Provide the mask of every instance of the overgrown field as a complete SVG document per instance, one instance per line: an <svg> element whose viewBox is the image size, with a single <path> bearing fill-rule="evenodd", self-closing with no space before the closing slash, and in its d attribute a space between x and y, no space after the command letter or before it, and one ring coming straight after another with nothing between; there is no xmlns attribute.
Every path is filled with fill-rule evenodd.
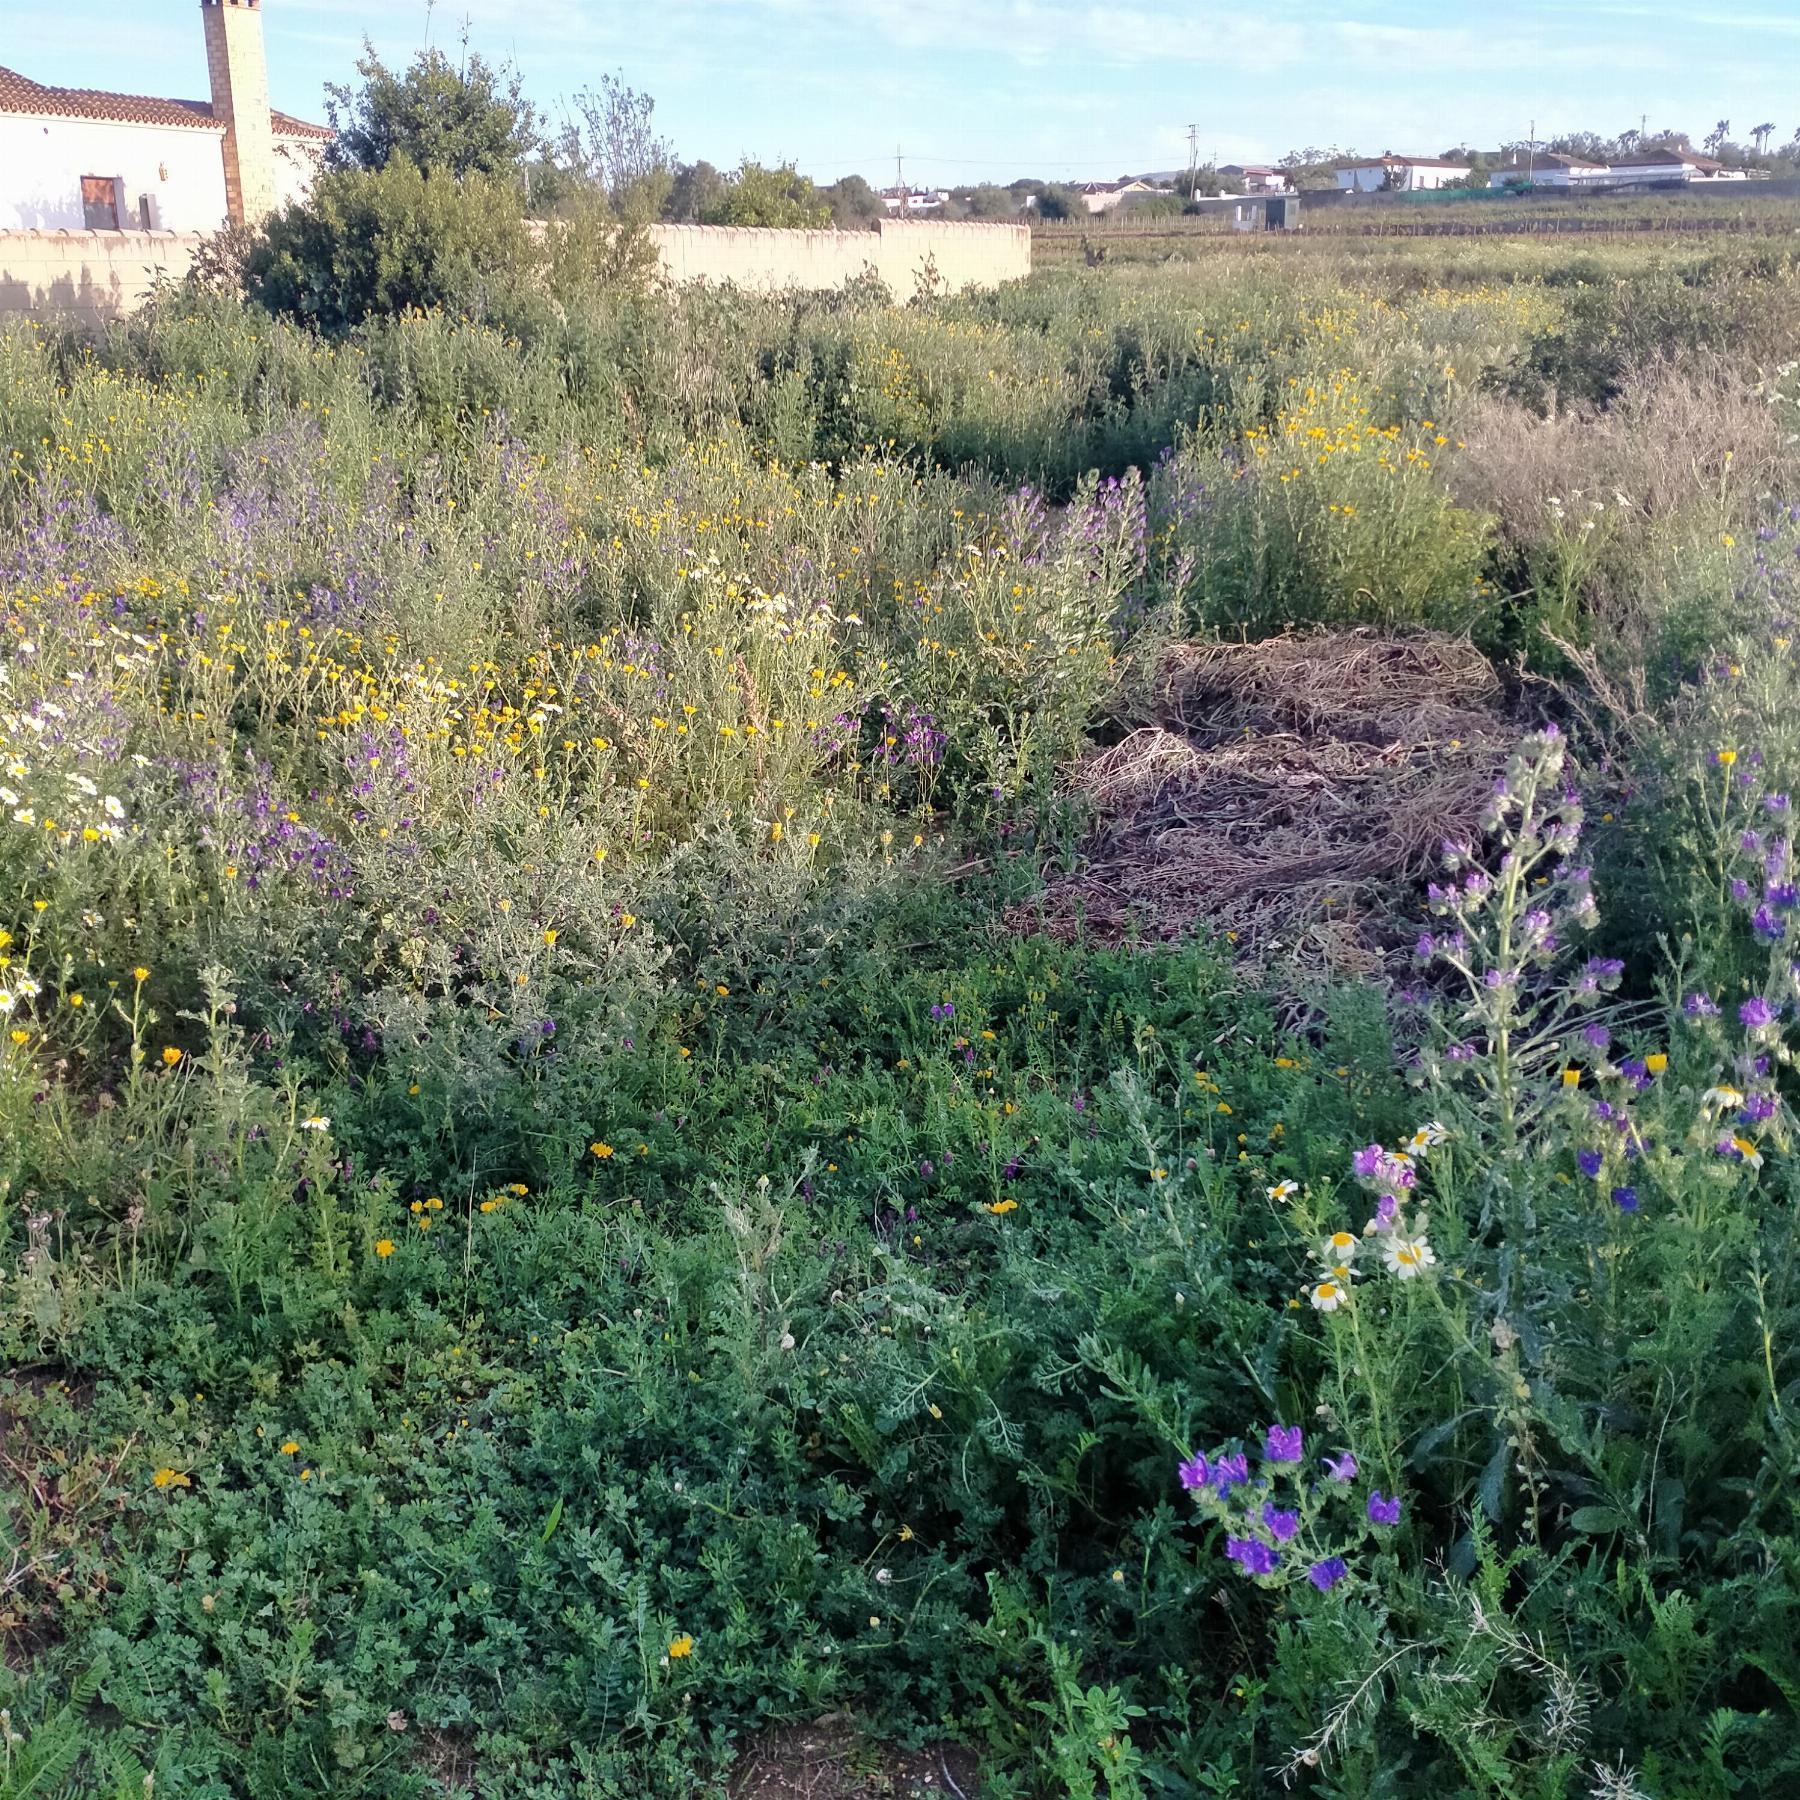
<svg viewBox="0 0 1800 1800"><path fill-rule="evenodd" d="M99 344L16 324L0 340L0 1644L0 1795L530 1797L713 1793L779 1728L845 1714L875 1743L964 1746L986 1795L1784 1796L1800 1785L1800 1312L1791 1048L1800 996L1800 649L1800 283L1789 255L1705 241L1633 253L1506 245L1048 273L995 296L631 296L375 319L329 340L221 298L173 294Z"/></svg>

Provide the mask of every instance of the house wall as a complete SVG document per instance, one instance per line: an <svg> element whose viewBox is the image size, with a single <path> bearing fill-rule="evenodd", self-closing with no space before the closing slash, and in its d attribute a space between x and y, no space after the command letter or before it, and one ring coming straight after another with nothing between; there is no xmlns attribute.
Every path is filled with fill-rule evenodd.
<svg viewBox="0 0 1800 1800"><path fill-rule="evenodd" d="M273 150L275 204L278 209L305 199L323 167L324 145L317 140L276 137Z"/></svg>
<svg viewBox="0 0 1800 1800"><path fill-rule="evenodd" d="M149 195L153 229L166 232L215 231L224 221L226 210L220 131L211 128L118 123L108 121L0 115L0 230L87 230L81 195L82 176L116 177L122 184L126 228L136 227L139 195Z"/></svg>

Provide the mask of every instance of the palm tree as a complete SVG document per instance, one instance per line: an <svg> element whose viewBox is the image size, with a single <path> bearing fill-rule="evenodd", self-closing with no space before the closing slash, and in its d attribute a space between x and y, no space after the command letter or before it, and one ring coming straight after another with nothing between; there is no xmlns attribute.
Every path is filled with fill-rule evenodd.
<svg viewBox="0 0 1800 1800"><path fill-rule="evenodd" d="M1766 154L1768 141L1776 129L1774 122L1765 122L1752 128L1751 135L1754 141L1756 150L1759 155Z"/></svg>
<svg viewBox="0 0 1800 1800"><path fill-rule="evenodd" d="M1706 149L1715 155L1722 149L1729 138L1730 130L1730 120L1721 118L1705 141Z"/></svg>

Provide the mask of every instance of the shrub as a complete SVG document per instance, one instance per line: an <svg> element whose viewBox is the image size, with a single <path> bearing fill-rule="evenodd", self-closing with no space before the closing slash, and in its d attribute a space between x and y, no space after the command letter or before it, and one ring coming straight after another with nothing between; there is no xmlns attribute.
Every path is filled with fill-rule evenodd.
<svg viewBox="0 0 1800 1800"><path fill-rule="evenodd" d="M509 317L525 306L541 257L510 180L472 175L459 180L444 172L422 171L404 157L395 157L377 171L335 171L322 176L305 202L290 205L270 220L262 241L245 258L246 292L257 304L331 334L341 334L371 317L440 308L481 317Z"/></svg>

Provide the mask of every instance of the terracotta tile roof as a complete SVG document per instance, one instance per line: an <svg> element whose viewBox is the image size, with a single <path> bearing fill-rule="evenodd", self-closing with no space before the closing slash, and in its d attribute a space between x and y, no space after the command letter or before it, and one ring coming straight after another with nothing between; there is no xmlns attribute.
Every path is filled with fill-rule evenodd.
<svg viewBox="0 0 1800 1800"><path fill-rule="evenodd" d="M186 127L218 131L224 128L214 116L210 102L170 99L45 85L0 65L0 113L93 119L108 122ZM326 128L271 109L271 119L274 135L328 140L334 135Z"/></svg>

